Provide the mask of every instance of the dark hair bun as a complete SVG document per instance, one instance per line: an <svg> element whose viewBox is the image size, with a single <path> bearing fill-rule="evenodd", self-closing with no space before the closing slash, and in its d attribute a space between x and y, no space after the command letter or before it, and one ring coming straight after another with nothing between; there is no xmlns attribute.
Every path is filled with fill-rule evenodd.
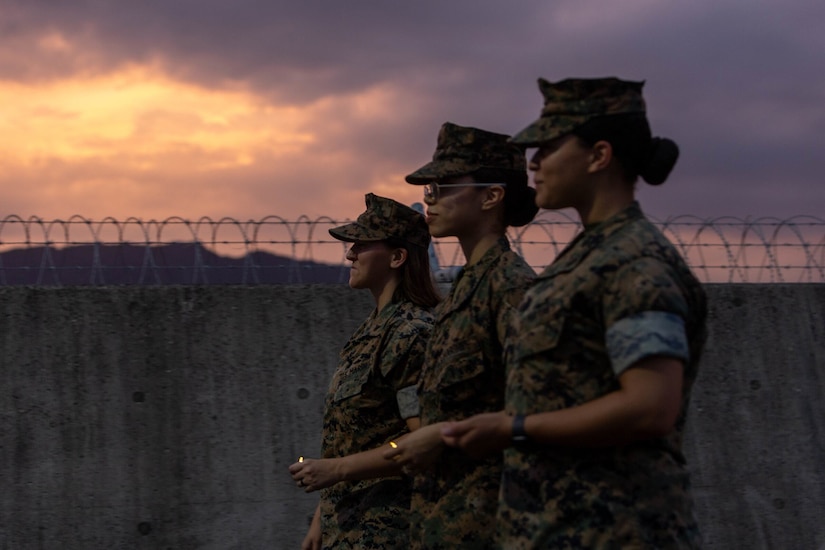
<svg viewBox="0 0 825 550"><path fill-rule="evenodd" d="M679 155L679 148L675 142L667 138L653 137L650 143L647 163L642 169L640 175L648 184L657 185L664 183L675 165Z"/></svg>
<svg viewBox="0 0 825 550"><path fill-rule="evenodd" d="M526 186L520 187L508 188L505 195L505 223L509 226L520 227L528 224L533 220L539 209L535 202L536 192L534 188ZM510 200L506 200L509 194Z"/></svg>

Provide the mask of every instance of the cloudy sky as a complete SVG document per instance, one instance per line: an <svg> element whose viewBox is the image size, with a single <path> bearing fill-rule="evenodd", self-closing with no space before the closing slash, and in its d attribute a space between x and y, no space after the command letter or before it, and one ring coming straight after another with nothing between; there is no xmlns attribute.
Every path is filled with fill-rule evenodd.
<svg viewBox="0 0 825 550"><path fill-rule="evenodd" d="M683 154L670 180L662 187L639 186L644 208L658 220L680 215L786 218L804 214L825 217L822 149L825 144L825 4L820 0L618 0L417 0L409 3L390 0L281 0L0 0L0 216L164 219L170 216L257 219L267 216L354 218L363 208L363 194L371 191L410 203L420 199L420 188L404 184L403 177L431 158L439 126L446 121L506 133L516 132L538 116L542 104L536 79L613 76L646 81L645 92L654 133L675 139Z"/></svg>

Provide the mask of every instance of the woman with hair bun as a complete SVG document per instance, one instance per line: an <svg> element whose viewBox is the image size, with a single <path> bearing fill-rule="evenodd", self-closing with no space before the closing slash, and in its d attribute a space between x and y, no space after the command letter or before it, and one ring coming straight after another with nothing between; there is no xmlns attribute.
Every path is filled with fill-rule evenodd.
<svg viewBox="0 0 825 550"><path fill-rule="evenodd" d="M484 414L446 426L442 431L445 443L479 456L504 449L504 467L497 519L498 544L503 548L696 548L700 545L682 444L687 407L705 337L706 299L701 286L671 243L646 219L634 197L637 177L653 185L663 184L678 158L678 149L672 140L652 138L641 93L643 83L604 78L538 82L545 100L541 118L511 138L516 145L538 148L529 163L536 185L536 204L545 209L575 208L585 228L538 277L519 307L506 350L507 375L506 402L503 412Z"/></svg>

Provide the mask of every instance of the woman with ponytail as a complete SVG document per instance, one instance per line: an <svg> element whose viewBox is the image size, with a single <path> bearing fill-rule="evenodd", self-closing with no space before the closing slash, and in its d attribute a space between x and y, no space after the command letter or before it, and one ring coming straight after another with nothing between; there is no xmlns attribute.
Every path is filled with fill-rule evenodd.
<svg viewBox="0 0 825 550"><path fill-rule="evenodd" d="M537 148L528 165L535 177L537 206L548 209L575 208L585 228L537 279L519 306L506 348L507 381L504 411L480 415L442 428L444 442L478 456L504 449L504 466L497 518L498 545L503 548L698 548L701 542L693 511L688 471L682 451L682 438L689 398L705 336L706 300L701 286L671 243L645 218L634 194L638 177L655 186L664 183L679 156L676 144L668 139L652 138L641 93L643 83L608 78L538 81L545 100L541 118L511 138L518 145Z"/></svg>
<svg viewBox="0 0 825 550"><path fill-rule="evenodd" d="M441 429L445 422L463 419L482 412L499 411L504 405L505 370L502 350L511 319L536 273L510 246L506 233L508 227L527 225L537 213L534 190L529 185L523 150L507 142L510 136L447 122L441 126L433 159L405 178L408 183L423 186L427 225L432 238L456 237L466 260L444 301L439 304L425 356L418 388L421 427L384 454L414 476L410 512L410 548L416 550L433 549L491 550L494 546L495 521L502 468L502 453L477 459L442 444Z"/></svg>
<svg viewBox="0 0 825 550"><path fill-rule="evenodd" d="M411 496L411 481L402 474L400 466L383 459L383 450L419 426L419 410L416 388L423 362L425 348L433 323L433 309L440 299L431 277L428 250L431 240L424 217L413 209L392 199L369 193L365 195L366 209L355 221L329 230L331 236L350 245L345 257L351 262L349 287L371 291L376 307L343 347L325 399L320 458L300 458L288 468L297 486L307 493L320 491L319 503L301 546L301 550L385 550L409 548L408 510Z"/></svg>

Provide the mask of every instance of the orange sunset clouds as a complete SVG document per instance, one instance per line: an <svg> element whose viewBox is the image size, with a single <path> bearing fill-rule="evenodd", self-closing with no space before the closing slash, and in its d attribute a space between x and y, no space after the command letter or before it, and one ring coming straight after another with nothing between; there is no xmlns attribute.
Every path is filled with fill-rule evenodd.
<svg viewBox="0 0 825 550"><path fill-rule="evenodd" d="M329 171L331 160L343 167L355 163L344 150L337 152L325 143L324 131L346 132L346 128L337 128L332 112L347 111L349 122L367 121L387 116L394 91L371 89L358 94L323 99L304 106L279 105L240 85L208 88L173 79L157 66L131 64L105 74L82 75L44 82L22 83L0 82L0 105L14 105L14 111L0 121L0 155L7 181L19 178L21 186L7 185L5 204L29 205L29 211L11 213L67 218L74 213L89 218L143 216L147 218L229 216L258 218L275 213L285 217L313 211L335 213L341 201L352 202L347 187L331 185L333 179L342 180L340 170ZM417 201L419 190L398 184L403 174L376 175L366 182L370 189ZM279 188L278 183L284 173L291 173L298 180L302 171L319 184ZM310 209L308 198L317 204Z"/></svg>

